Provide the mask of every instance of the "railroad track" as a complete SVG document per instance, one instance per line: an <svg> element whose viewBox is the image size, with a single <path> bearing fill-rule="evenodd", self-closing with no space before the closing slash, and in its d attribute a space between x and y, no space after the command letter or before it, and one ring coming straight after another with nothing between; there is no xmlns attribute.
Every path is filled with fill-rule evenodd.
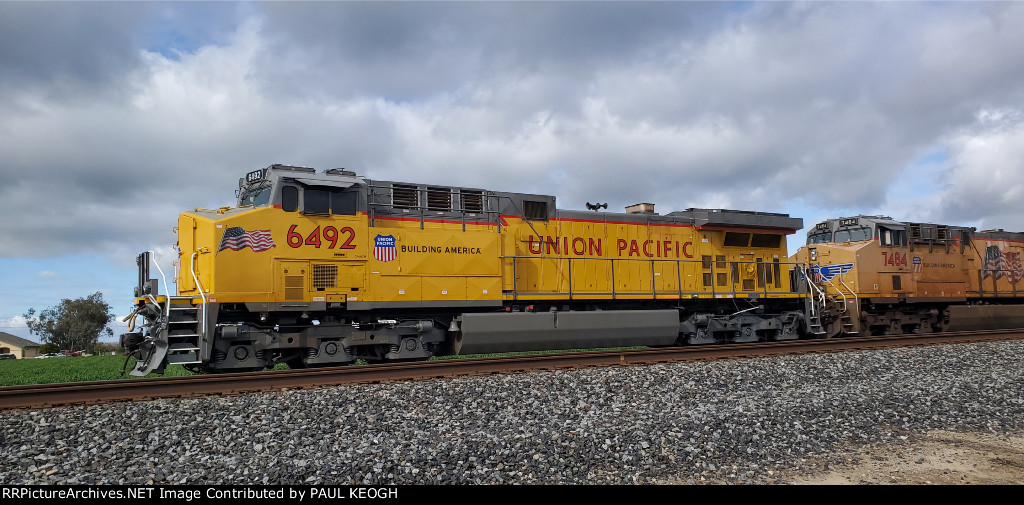
<svg viewBox="0 0 1024 505"><path fill-rule="evenodd" d="M822 340L805 340L751 344L726 344L684 347L523 355L476 359L459 359L327 368L104 381L0 387L0 409L39 408L80 404L94 404L123 401L142 401L160 398L179 398L212 395L228 395L291 389L479 375L574 368L757 357L820 352L832 352L926 345L1024 339L1024 329L1015 329L873 337L851 337Z"/></svg>

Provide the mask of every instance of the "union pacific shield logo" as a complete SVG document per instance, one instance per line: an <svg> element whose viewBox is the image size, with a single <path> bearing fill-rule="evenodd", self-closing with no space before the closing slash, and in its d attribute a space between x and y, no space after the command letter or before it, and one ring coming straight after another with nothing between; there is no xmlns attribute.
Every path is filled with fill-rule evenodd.
<svg viewBox="0 0 1024 505"><path fill-rule="evenodd" d="M375 238L375 243L373 255L378 260L384 262L395 260L397 256L395 240L394 236L390 235L378 235Z"/></svg>

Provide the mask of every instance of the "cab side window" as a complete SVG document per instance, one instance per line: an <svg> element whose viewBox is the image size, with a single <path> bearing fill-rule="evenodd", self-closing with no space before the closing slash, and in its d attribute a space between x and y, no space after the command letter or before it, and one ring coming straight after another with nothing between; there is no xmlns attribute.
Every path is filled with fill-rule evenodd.
<svg viewBox="0 0 1024 505"><path fill-rule="evenodd" d="M357 209L357 193L353 191L337 190L332 190L330 195L331 213L337 215L356 215Z"/></svg>
<svg viewBox="0 0 1024 505"><path fill-rule="evenodd" d="M294 212L299 210L301 197L301 210L303 214L330 215L356 215L358 203L358 191L321 187L304 187L300 190L297 186L283 186L281 196L281 208L287 212Z"/></svg>
<svg viewBox="0 0 1024 505"><path fill-rule="evenodd" d="M329 214L330 204L329 198L330 194L328 190L305 187L303 193L303 213L308 214Z"/></svg>
<svg viewBox="0 0 1024 505"><path fill-rule="evenodd" d="M891 229L883 227L879 227L878 229L880 245L894 247L907 245L907 240L906 231L904 230Z"/></svg>
<svg viewBox="0 0 1024 505"><path fill-rule="evenodd" d="M295 212L298 208L298 189L293 186L286 186L282 188L282 210L289 212Z"/></svg>

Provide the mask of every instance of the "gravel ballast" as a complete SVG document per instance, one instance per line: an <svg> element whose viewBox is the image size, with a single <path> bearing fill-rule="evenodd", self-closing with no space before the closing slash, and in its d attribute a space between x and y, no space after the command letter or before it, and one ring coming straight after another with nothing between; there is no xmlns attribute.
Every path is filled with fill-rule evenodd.
<svg viewBox="0 0 1024 505"><path fill-rule="evenodd" d="M1024 435L1024 341L1001 342L706 362L542 372L279 392L250 395L0 412L0 484L557 484L776 483L783 472L824 470L831 462L849 461L849 449L868 444L901 444L934 429L991 434Z"/></svg>

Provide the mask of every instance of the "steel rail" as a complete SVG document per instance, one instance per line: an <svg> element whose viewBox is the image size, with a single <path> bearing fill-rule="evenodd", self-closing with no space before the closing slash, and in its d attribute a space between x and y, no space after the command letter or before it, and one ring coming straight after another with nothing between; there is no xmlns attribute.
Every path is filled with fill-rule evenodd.
<svg viewBox="0 0 1024 505"><path fill-rule="evenodd" d="M1024 339L1024 329L971 331L913 335L800 340L752 344L719 344L683 347L535 354L472 359L455 359L420 362L241 373L234 373L103 381L0 387L0 409L39 408L68 405L223 395L333 386L546 370L775 356L779 355L877 349L898 347Z"/></svg>

